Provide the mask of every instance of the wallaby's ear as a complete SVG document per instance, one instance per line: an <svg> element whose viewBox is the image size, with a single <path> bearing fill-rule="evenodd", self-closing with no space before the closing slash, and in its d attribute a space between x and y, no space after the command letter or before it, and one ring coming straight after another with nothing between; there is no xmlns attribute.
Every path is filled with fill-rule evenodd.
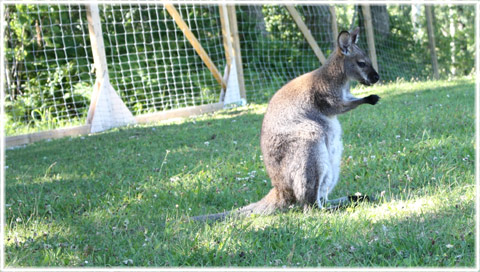
<svg viewBox="0 0 480 272"><path fill-rule="evenodd" d="M337 40L337 44L339 49L342 53L344 55L348 55L349 53L349 47L351 46L352 42L352 41L350 38L350 33L346 31L342 31L339 35Z"/></svg>
<svg viewBox="0 0 480 272"><path fill-rule="evenodd" d="M356 44L358 40L358 36L360 29L361 28L357 27L355 29L350 32L351 40L352 40L352 44L354 43Z"/></svg>

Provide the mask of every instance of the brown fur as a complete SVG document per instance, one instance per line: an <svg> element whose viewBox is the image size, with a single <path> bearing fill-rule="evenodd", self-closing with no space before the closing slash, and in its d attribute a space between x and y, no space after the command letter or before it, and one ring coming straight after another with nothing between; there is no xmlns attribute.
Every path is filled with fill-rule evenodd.
<svg viewBox="0 0 480 272"><path fill-rule="evenodd" d="M366 85L370 85L378 81L378 75L371 65L370 61L366 55L356 44L358 28L350 33L345 31L339 33L337 50L330 56L325 64L318 69L298 77L289 82L276 92L270 101L263 120L260 141L265 166L273 187L269 193L259 201L231 212L203 216L193 217L194 220L213 220L224 219L228 214L237 215L256 214L267 215L286 208L293 204L298 204L307 207L315 203L319 186L324 186L319 179L322 173L319 164L318 143L329 142L329 135L332 129L327 118L349 111L364 103L374 104L378 101L379 97L375 95L363 98L354 98L349 92L349 80L356 80ZM359 63L364 63L362 68Z"/></svg>

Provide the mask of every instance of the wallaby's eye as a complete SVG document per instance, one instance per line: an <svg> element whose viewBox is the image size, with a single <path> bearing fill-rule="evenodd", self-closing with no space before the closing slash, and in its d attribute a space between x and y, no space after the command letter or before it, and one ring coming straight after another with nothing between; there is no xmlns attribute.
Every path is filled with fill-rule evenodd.
<svg viewBox="0 0 480 272"><path fill-rule="evenodd" d="M358 66L362 68L366 66L365 62L359 61L357 62Z"/></svg>

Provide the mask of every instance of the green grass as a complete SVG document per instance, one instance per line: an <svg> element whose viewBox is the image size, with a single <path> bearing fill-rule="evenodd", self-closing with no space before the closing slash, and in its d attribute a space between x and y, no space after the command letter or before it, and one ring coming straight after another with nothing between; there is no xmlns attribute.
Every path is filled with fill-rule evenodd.
<svg viewBox="0 0 480 272"><path fill-rule="evenodd" d="M340 117L344 133L344 146L341 179L330 198L357 193L383 196L378 204L367 203L333 212L314 210L304 213L296 208L271 216L232 220L210 224L184 221L185 217L232 209L260 199L271 187L264 169L259 144L260 126L267 105L251 105L175 122L118 129L95 135L40 142L21 148L6 151L6 219L5 238L6 266L11 267L36 266L246 266L265 267L471 267L475 265L474 84L472 79L392 84L353 90L359 96L376 93L383 97L376 106L365 105Z"/></svg>
<svg viewBox="0 0 480 272"><path fill-rule="evenodd" d="M44 119L34 120L30 121L27 123L20 121L13 121L10 117L5 123L5 129L4 133L6 137L33 133L61 128L85 125L86 123L86 114L85 117L74 117L69 120L63 120L59 118L52 117Z"/></svg>

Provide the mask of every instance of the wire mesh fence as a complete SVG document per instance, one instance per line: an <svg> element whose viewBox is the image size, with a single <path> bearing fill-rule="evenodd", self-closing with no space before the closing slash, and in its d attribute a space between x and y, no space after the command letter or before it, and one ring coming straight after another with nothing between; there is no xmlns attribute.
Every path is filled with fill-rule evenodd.
<svg viewBox="0 0 480 272"><path fill-rule="evenodd" d="M219 86L210 72L162 5L104 5L101 9L101 15L103 23L107 60L109 67L111 82L124 102L134 115L139 114L218 102ZM225 61L218 7L205 5L200 6L188 5L182 5L177 8L187 24L217 67L225 67Z"/></svg>
<svg viewBox="0 0 480 272"><path fill-rule="evenodd" d="M237 6L241 44L248 102L266 102L277 89L295 77L318 68L321 64L289 15L284 6L267 5ZM379 73L383 83L401 80L424 80L431 79L433 74L428 42L424 5L371 5L371 14ZM467 29L467 25L473 26L474 15L474 6L470 5L433 6L437 12L435 25L436 29L437 49L439 56L440 73L443 78L468 74L472 73L474 65L473 59L458 59L466 52L474 53L473 27ZM296 8L326 57L331 54L336 38L332 30L332 16L335 16L338 32L352 29L357 26L362 27L358 44L370 55L365 32L364 19L361 5L333 5L334 15L328 5L295 5ZM462 72L451 73L452 67L462 67ZM459 46L466 50L462 52L458 50Z"/></svg>
<svg viewBox="0 0 480 272"><path fill-rule="evenodd" d="M86 113L90 99L91 87L95 79L91 72L93 65L88 30L86 22L85 7L77 5L7 5L5 11L6 26L5 31L5 76L6 80L5 93L6 129L7 135L23 133L36 124L41 124L41 129L50 129L66 125L68 123L74 123Z"/></svg>
<svg viewBox="0 0 480 272"><path fill-rule="evenodd" d="M11 4L5 6L5 88L6 134L11 135L84 123L90 102L95 75L85 7L81 5L41 5ZM111 83L130 111L135 115L219 102L220 86L162 4L141 5L137 4L100 5L100 16ZM247 101L253 103L265 103L284 84L297 76L318 68L321 64L286 8L279 5L236 5L236 11ZM424 5L371 5L371 14L379 73L383 82L402 80L423 80L432 78L432 64L429 52ZM470 5L442 5L433 7L435 33L440 74L443 78L471 74L473 70L474 38L473 40L475 9ZM359 41L360 47L369 52L364 26L365 20L361 5L294 5L324 55L328 57L335 49L336 33L358 26L362 27ZM227 64L218 5L175 5L181 16L219 70L223 72Z"/></svg>
<svg viewBox="0 0 480 272"><path fill-rule="evenodd" d="M292 18L284 6L268 5L256 5L251 6L237 6L237 13L246 86L247 94L247 100L253 102L266 102L276 90L290 80L302 74L320 67L319 61ZM331 17L328 5L309 5L305 6L295 6L301 14L305 23L325 55L328 56L332 51L335 39L332 32Z"/></svg>

